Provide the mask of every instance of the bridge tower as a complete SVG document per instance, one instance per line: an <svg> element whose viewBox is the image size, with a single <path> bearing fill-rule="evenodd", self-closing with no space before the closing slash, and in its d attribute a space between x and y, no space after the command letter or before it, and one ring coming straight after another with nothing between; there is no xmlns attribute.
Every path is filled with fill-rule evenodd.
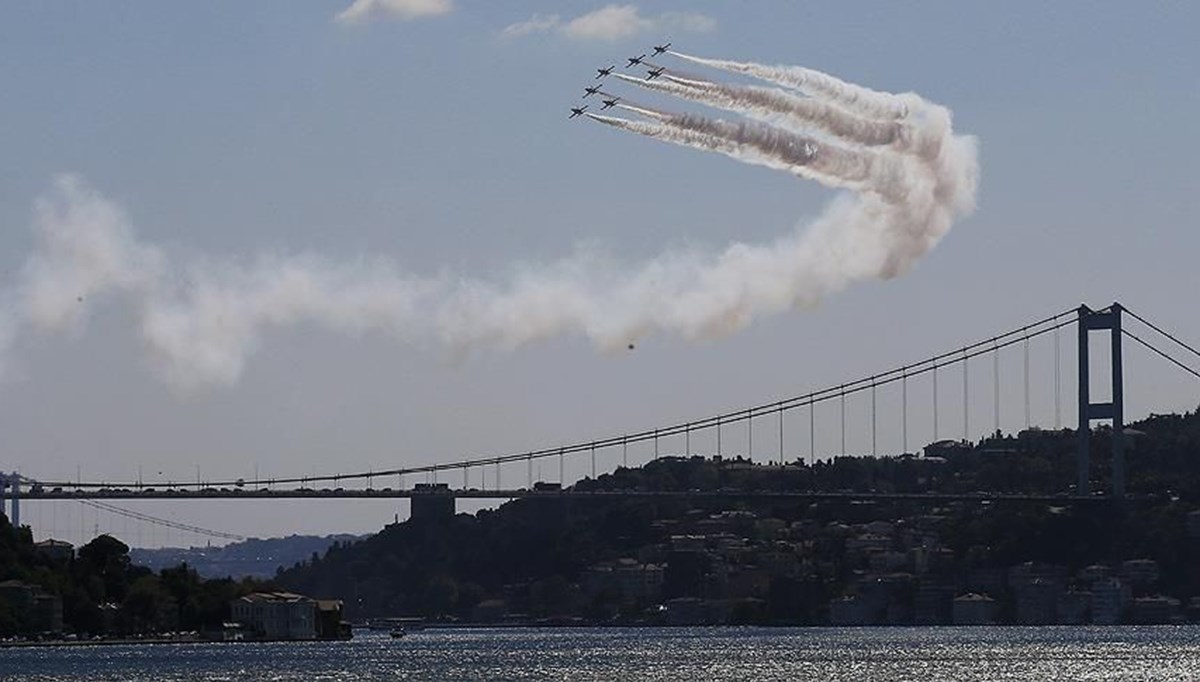
<svg viewBox="0 0 1200 682"><path fill-rule="evenodd" d="M5 491L9 490L9 498L11 501L9 519L13 527L20 527L20 500L19 496L20 492L19 487L20 477L16 474L6 474L0 473L0 512L3 512L3 502L5 498Z"/></svg>
<svg viewBox="0 0 1200 682"><path fill-rule="evenodd" d="M1121 319L1123 307L1115 301L1109 308L1095 312L1083 304L1078 309L1078 408L1079 412L1077 433L1078 443L1077 461L1078 473L1077 495L1090 495L1090 445L1091 421L1109 419L1112 423L1112 494L1117 500L1125 496L1125 469L1123 405L1122 337ZM1089 334L1093 331L1107 331L1110 337L1111 349L1111 402L1093 403L1090 397L1090 377Z"/></svg>

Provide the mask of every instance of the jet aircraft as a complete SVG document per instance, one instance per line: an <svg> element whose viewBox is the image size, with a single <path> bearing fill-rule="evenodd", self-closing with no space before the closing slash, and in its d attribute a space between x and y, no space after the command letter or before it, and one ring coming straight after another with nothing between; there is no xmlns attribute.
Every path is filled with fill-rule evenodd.
<svg viewBox="0 0 1200 682"><path fill-rule="evenodd" d="M641 64L646 55L644 53L636 57L627 58L628 63L625 68L630 68L637 65Z"/></svg>
<svg viewBox="0 0 1200 682"><path fill-rule="evenodd" d="M604 110L613 107L617 105L621 98L619 97L614 97L612 98L603 100L603 104L600 110Z"/></svg>
<svg viewBox="0 0 1200 682"><path fill-rule="evenodd" d="M615 68L615 64L611 66L606 68L597 69L597 75L594 77L597 79L610 75Z"/></svg>
<svg viewBox="0 0 1200 682"><path fill-rule="evenodd" d="M657 56L666 52L671 47L671 43L667 42L666 44L659 46L653 46L653 56Z"/></svg>
<svg viewBox="0 0 1200 682"><path fill-rule="evenodd" d="M591 95L596 94L600 91L600 85L595 85L597 86L585 87L585 93L582 98L585 98Z"/></svg>
<svg viewBox="0 0 1200 682"><path fill-rule="evenodd" d="M649 70L647 75L646 80L651 80L662 75L665 71L665 67L660 66Z"/></svg>
<svg viewBox="0 0 1200 682"><path fill-rule="evenodd" d="M588 107L585 104L583 107L577 108L570 108L572 113L569 115L568 120L584 114Z"/></svg>

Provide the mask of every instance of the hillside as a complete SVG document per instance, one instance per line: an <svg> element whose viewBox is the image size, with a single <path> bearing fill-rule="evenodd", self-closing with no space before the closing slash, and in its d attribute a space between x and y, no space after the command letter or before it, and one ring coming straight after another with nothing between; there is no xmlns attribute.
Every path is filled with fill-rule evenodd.
<svg viewBox="0 0 1200 682"><path fill-rule="evenodd" d="M309 558L314 554L322 554L335 542L352 542L363 538L348 534L313 536L296 535L280 538L253 538L217 547L164 548L152 549L134 548L129 551L133 563L156 571L186 563L203 578L248 577L267 579L273 577L279 569Z"/></svg>
<svg viewBox="0 0 1200 682"><path fill-rule="evenodd" d="M1003 622L1019 622L1017 586L1028 571L1046 571L1056 594L1088 594L1097 575L1124 575L1124 561L1152 561L1153 581L1127 579L1131 610L1137 598L1173 598L1177 615L1200 590L1193 567L1200 554L1186 524L1200 504L1200 416L1192 414L1156 416L1130 426L1129 491L1140 499L1127 505L951 504L931 508L912 503L737 503L630 500L589 501L517 500L478 515L392 524L364 542L335 544L323 555L297 565L279 575L279 583L302 593L345 599L349 618L399 615L468 620L574 618L647 622L665 618L666 604L700 603L683 621L821 623L835 619L834 601L859 598L870 582L893 574L898 585L887 599L895 602L897 622L917 622L918 592L937 588L935 618L948 618L949 599L970 592L990 593ZM801 462L770 466L736 458L669 457L578 483L576 488L664 490L771 489L840 491L1070 493L1075 474L1074 433L1031 430L1014 436L996 435L976 443L938 442L921 457L841 457L809 466ZM1108 432L1098 429L1093 438L1094 488L1107 488Z"/></svg>

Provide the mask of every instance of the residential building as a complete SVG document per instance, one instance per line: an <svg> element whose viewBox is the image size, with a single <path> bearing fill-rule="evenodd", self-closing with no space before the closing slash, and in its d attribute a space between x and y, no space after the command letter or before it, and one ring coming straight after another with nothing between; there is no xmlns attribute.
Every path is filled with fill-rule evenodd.
<svg viewBox="0 0 1200 682"><path fill-rule="evenodd" d="M74 557L74 546L69 542L57 540L51 538L33 544L36 552L53 560L60 560L64 561L69 560Z"/></svg>

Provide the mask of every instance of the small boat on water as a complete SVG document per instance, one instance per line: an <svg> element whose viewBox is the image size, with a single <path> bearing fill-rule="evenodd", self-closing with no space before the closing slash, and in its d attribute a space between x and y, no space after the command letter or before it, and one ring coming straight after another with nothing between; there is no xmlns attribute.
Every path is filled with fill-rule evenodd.
<svg viewBox="0 0 1200 682"><path fill-rule="evenodd" d="M397 626L392 628L389 632L390 637L395 638L402 638L407 634L405 629L401 626Z"/></svg>

